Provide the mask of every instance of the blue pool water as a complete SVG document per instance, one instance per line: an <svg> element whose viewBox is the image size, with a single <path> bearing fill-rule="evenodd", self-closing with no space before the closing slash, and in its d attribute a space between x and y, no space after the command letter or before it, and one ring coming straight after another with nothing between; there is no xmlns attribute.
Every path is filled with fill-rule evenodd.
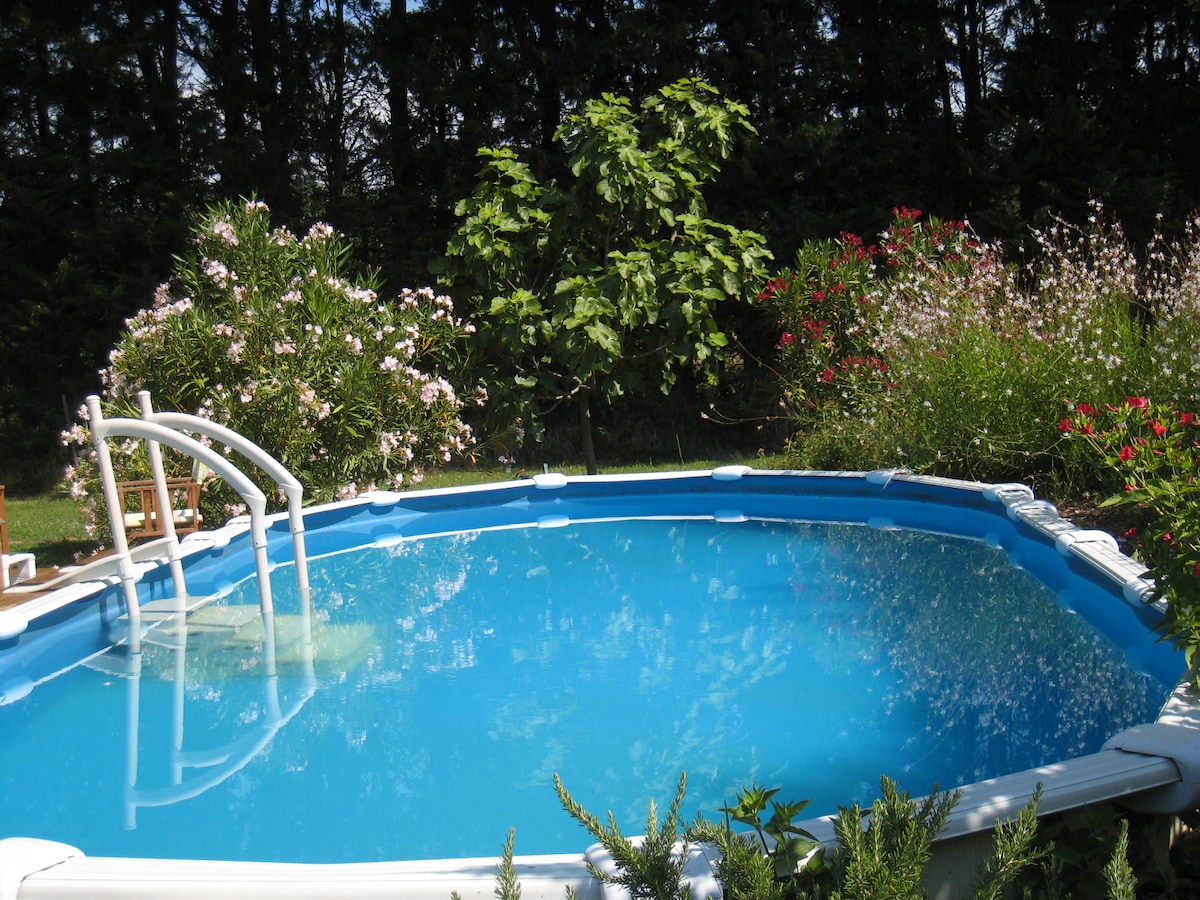
<svg viewBox="0 0 1200 900"><path fill-rule="evenodd" d="M639 832L650 796L667 803L682 769L689 773L687 819L700 810L714 818L740 785L781 786L781 799L812 799L814 814L873 799L881 773L917 794L1096 751L1111 733L1153 718L1182 671L1182 661L1147 631L1154 617L1133 607L997 513L903 498L892 504L848 495L797 497L795 485L761 494L704 483L613 494L599 488L561 494L530 488L319 513L310 525L312 609L304 610L285 563L274 574L276 675L269 675L248 551L239 545L191 562L189 583L224 596L190 618L185 646L176 627L148 635L137 673L120 646L101 654L118 610L112 601L0 649L0 683L39 682L0 709L0 834L54 838L98 855L315 861L320 862L496 855L509 827L517 828L517 853L576 852L591 841L560 808L550 780L558 772L578 800L599 814L612 809L629 834Z"/></svg>

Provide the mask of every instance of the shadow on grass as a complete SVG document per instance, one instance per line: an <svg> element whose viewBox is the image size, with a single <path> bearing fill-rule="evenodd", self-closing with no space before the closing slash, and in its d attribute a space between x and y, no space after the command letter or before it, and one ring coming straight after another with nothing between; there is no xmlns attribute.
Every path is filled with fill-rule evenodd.
<svg viewBox="0 0 1200 900"><path fill-rule="evenodd" d="M57 540L28 546L21 549L35 554L37 566L41 568L58 567L76 564L80 560L93 555L96 551L97 545L94 541L84 540Z"/></svg>

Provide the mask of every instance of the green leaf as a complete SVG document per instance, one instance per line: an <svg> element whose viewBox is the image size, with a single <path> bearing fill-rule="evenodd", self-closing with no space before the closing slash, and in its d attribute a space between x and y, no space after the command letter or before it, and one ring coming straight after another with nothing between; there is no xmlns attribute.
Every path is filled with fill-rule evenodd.
<svg viewBox="0 0 1200 900"><path fill-rule="evenodd" d="M609 326L601 322L595 322L585 326L585 331L591 340L596 344L610 357L615 358L620 355L620 340L616 332Z"/></svg>
<svg viewBox="0 0 1200 900"><path fill-rule="evenodd" d="M751 787L742 789L738 792L735 805L731 807L723 807L718 810L739 822L757 827L759 826L761 813L765 811L769 803L780 788L766 789L753 784Z"/></svg>
<svg viewBox="0 0 1200 900"><path fill-rule="evenodd" d="M795 872L800 862L818 847L818 842L809 838L797 837L788 837L777 843L773 856L774 860L776 876L781 878L786 877Z"/></svg>

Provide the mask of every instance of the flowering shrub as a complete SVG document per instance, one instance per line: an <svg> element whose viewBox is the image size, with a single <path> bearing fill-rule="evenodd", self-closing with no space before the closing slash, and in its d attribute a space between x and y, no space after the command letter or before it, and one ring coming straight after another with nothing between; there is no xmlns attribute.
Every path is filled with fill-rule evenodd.
<svg viewBox="0 0 1200 900"><path fill-rule="evenodd" d="M1137 556L1148 566L1155 583L1154 597L1168 600L1167 614L1161 627L1165 635L1186 650L1190 664L1200 643L1200 442L1200 423L1195 412L1183 411L1171 403L1151 403L1146 397L1132 396L1119 405L1104 405L1098 409L1082 402L1058 426L1064 433L1094 450L1102 465L1122 479L1123 486L1105 505L1135 506L1149 511L1148 522L1135 536Z"/></svg>
<svg viewBox="0 0 1200 900"><path fill-rule="evenodd" d="M465 402L447 376L473 327L456 317L451 299L428 290L404 290L396 300L380 300L373 278L352 282L345 272L350 245L328 225L316 224L302 238L271 224L266 205L253 200L216 206L196 226L194 252L180 261L173 281L158 288L152 306L131 317L103 372L105 415L136 415L136 392L148 388L158 409L179 409L224 424L253 440L297 474L314 500L348 497L373 486L397 487L421 481L424 466L440 464L468 451L475 439L458 414ZM71 494L85 503L97 494L99 484L86 427L86 411L80 410L85 422L64 436L84 449L84 462L67 473ZM113 454L121 478L146 477L144 453L131 441ZM238 508L213 509L221 521Z"/></svg>
<svg viewBox="0 0 1200 900"><path fill-rule="evenodd" d="M1086 397L1115 402L1128 395L1154 394L1189 406L1196 398L1200 360L1193 350L1200 339L1200 219L1174 245L1156 237L1140 259L1097 203L1087 224L1079 229L1060 222L1034 235L1038 253L1021 267L1005 263L1001 248L978 241L965 223L922 218L919 211L900 208L876 245L845 233L839 241L810 243L800 252L801 265L769 281L759 300L781 325L778 360L785 406L798 425L793 451L799 465L869 467L891 465L985 480L1040 477L1075 480L1085 476L1055 426L1063 398ZM846 303L831 288L843 283L856 302Z"/></svg>
<svg viewBox="0 0 1200 900"><path fill-rule="evenodd" d="M808 243L799 252L796 266L769 280L757 298L777 315L782 328L776 349L780 352L780 370L786 385L786 400L796 408L813 411L832 401L838 389L838 373L850 359L867 360L870 352L861 305L866 302L866 290L874 277L873 260L877 248L864 246L861 238L844 232L840 241L821 241Z"/></svg>
<svg viewBox="0 0 1200 900"><path fill-rule="evenodd" d="M962 221L921 220L920 210L895 208L893 224L881 234L879 244L868 244L859 236L844 232L838 241L809 242L799 253L797 267L768 282L759 301L779 319L783 332L777 347L785 403L802 430L792 446L805 465L866 466L895 463L920 464L916 457L932 439L948 447L947 435L929 433L934 407L927 396L913 405L913 395L926 390L929 370L944 372L949 348L963 342L974 346L973 330L996 327L990 320L1004 305L994 303L1004 271L992 250L979 242Z"/></svg>

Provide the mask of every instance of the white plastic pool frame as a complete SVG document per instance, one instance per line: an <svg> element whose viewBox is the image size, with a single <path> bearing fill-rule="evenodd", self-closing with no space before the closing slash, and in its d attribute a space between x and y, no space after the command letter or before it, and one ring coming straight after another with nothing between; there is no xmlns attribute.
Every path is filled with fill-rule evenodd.
<svg viewBox="0 0 1200 900"><path fill-rule="evenodd" d="M333 864L315 864L89 857L75 847L52 841L18 837L0 840L0 900L143 898L398 898L405 900L447 900L453 890L465 899L493 897L497 858ZM1177 686L1155 722L1133 727L1113 737L1099 753L967 785L938 843L929 873L931 897L955 897L974 874L974 859L998 820L1010 819L1041 789L1041 816L1111 799L1138 811L1172 815L1200 806L1200 702L1189 674ZM865 473L758 472L742 465L706 471L644 475L570 477L551 472L533 477L538 490L557 490L578 479L592 484L664 478L709 478L726 482L761 475L798 475L841 479L856 478L881 487L895 481L974 493L1001 505L1010 519L1026 524L1053 542L1061 554L1078 557L1116 585L1130 604L1147 603L1152 590L1145 568L1122 554L1110 534L1077 528L1023 484L989 485L923 476L892 470ZM580 853L517 857L514 861L525 899L562 898L568 885L584 900L622 900L624 892L602 884L589 873L589 863L605 871L614 863L597 844ZM61 606L91 599L121 579L118 564L100 562L68 574L56 589L13 614L27 621ZM695 900L720 900L721 889L713 874L713 848L687 847L687 874ZM188 535L179 545L179 553L209 552L250 528L243 517L215 531ZM173 552L162 546L133 551L139 572L171 564ZM822 840L833 840L832 816L798 823ZM512 482L416 493L433 496L513 488ZM395 503L397 494L364 494L347 505ZM0 611L0 633L5 633L5 611ZM316 507L305 515L332 508Z"/></svg>

